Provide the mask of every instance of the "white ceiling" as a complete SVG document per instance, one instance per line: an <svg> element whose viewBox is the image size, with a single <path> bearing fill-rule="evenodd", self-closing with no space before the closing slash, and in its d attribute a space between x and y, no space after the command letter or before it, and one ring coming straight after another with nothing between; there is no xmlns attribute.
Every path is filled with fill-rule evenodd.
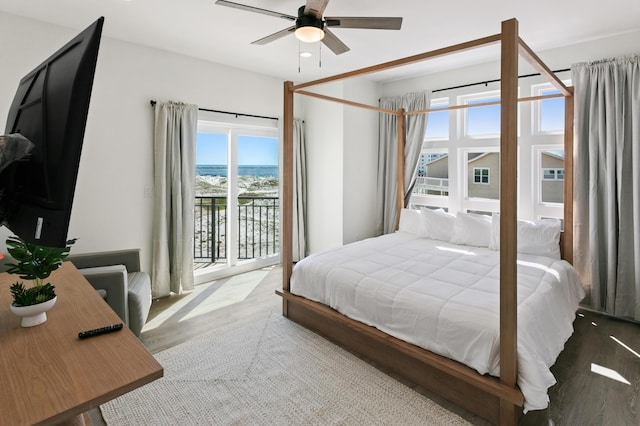
<svg viewBox="0 0 640 426"><path fill-rule="evenodd" d="M411 0L382 1L362 0L331 0L325 11L325 16L402 16L403 23L401 31L350 29L333 29L334 33L352 50L337 57L323 45L319 67L319 44L303 45L301 49L310 51L315 55L310 58L298 58L299 43L292 34L264 46L252 45L251 42L290 26L291 22L278 18L216 5L214 0L0 0L0 10L10 13L80 30L101 16L105 17L104 35L112 38L157 48L257 72L285 80L306 81L385 62L498 33L501 21L515 17L519 20L520 36L535 52L640 29L640 0L451 0L445 1ZM426 65L406 67L372 76L377 79L393 79L420 72L441 70L457 64L455 56L437 61L427 61ZM296 16L304 0L233 0L239 3ZM465 53L464 64L496 59L495 51L482 49L471 55Z"/></svg>

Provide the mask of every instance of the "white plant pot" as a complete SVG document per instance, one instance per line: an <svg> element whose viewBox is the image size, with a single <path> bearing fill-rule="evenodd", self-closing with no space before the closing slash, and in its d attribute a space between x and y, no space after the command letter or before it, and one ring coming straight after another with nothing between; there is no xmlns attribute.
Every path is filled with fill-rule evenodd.
<svg viewBox="0 0 640 426"><path fill-rule="evenodd" d="M27 306L15 306L11 303L10 309L15 314L22 317L21 326L24 327L30 327L38 325L45 322L47 319L46 312L52 308L56 304L57 296L43 303Z"/></svg>

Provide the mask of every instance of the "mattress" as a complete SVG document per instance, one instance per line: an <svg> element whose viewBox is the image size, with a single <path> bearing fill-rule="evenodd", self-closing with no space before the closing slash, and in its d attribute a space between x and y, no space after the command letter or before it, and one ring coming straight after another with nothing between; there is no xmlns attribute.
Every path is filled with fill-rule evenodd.
<svg viewBox="0 0 640 426"><path fill-rule="evenodd" d="M294 294L322 303L353 319L374 327L390 335L467 365L480 373L498 377L500 373L499 352L499 252L483 248L459 245L421 238L409 233L397 232L346 245L337 249L311 255L296 264L292 273L290 291ZM574 268L567 262L546 257L518 254L518 273L518 384L524 396L524 411L547 408L549 401L547 391L556 381L550 369L573 331L573 322L579 301L584 297L584 291Z"/></svg>

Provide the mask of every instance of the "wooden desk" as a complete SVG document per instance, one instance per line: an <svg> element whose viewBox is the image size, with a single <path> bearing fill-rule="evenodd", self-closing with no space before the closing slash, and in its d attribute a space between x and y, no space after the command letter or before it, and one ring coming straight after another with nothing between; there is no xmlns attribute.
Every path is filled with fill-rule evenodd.
<svg viewBox="0 0 640 426"><path fill-rule="evenodd" d="M11 296L8 288L18 277L0 273L0 423L4 425L56 424L79 415L90 409L163 376L163 368L128 328L116 332L81 340L77 337L79 332L121 322L118 316L103 300L71 263L65 262L61 268L52 274L50 281L55 285L58 298L56 304L47 314L47 322L34 327L24 329L20 325L21 319L10 311Z"/></svg>

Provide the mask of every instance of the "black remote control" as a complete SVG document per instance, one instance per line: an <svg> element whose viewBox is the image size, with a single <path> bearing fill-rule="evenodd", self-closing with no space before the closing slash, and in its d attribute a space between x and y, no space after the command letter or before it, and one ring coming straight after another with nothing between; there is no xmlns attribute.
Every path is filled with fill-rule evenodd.
<svg viewBox="0 0 640 426"><path fill-rule="evenodd" d="M118 323L120 324L115 324L100 328L86 331L83 331L78 334L78 339L83 339L103 334L118 331L123 328L123 323Z"/></svg>

